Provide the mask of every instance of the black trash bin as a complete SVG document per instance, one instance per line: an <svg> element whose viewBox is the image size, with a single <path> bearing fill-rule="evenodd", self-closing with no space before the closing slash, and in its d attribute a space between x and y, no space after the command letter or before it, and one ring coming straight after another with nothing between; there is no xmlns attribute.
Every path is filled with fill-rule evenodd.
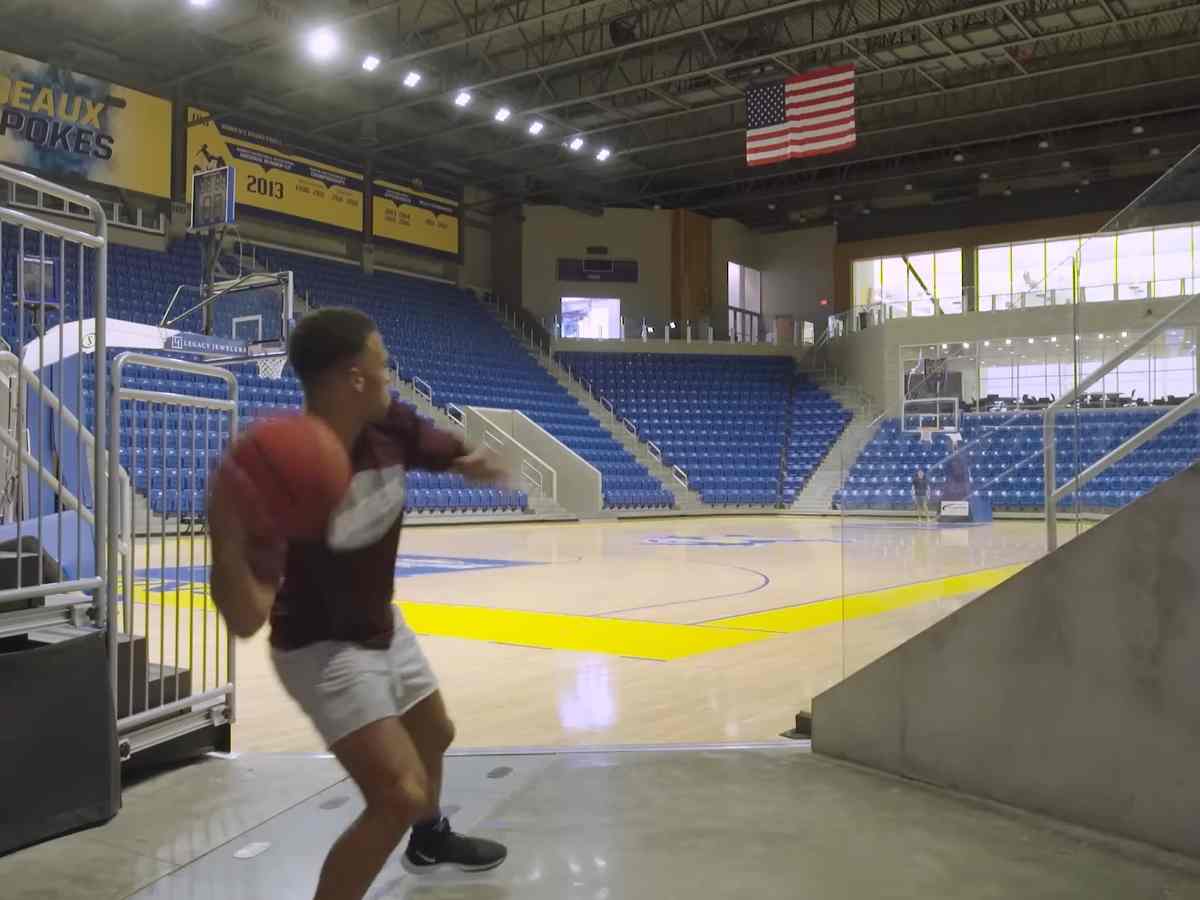
<svg viewBox="0 0 1200 900"><path fill-rule="evenodd" d="M3 792L3 814L0 818L0 854L110 819L120 809L120 771L111 685L104 632L80 629L70 637L47 644L22 636L0 640L0 785Z"/></svg>

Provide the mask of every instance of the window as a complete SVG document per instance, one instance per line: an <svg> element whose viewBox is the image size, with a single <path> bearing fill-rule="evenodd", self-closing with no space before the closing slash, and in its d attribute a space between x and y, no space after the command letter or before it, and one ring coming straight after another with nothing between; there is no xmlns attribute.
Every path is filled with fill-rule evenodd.
<svg viewBox="0 0 1200 900"><path fill-rule="evenodd" d="M1076 259L1079 249L1079 241L1076 237L1063 240L1047 241L1045 245L1045 254L1046 276L1045 285L1048 301L1055 305L1074 302L1074 285L1073 276Z"/></svg>
<svg viewBox="0 0 1200 900"><path fill-rule="evenodd" d="M934 255L934 271L933 276L934 294L938 298L942 311L948 313L959 313L963 311L962 296L962 250L940 251Z"/></svg>
<svg viewBox="0 0 1200 900"><path fill-rule="evenodd" d="M977 277L979 309L984 311L1010 309L1010 295L1012 290L1010 258L1012 249L1006 245L1002 246L980 248L978 252L978 268Z"/></svg>
<svg viewBox="0 0 1200 900"><path fill-rule="evenodd" d="M1154 235L1153 230L1120 233L1116 236L1117 282L1117 292L1119 300L1146 299L1151 296L1155 270Z"/></svg>
<svg viewBox="0 0 1200 900"><path fill-rule="evenodd" d="M620 298L597 298L563 297L561 301L561 334L563 338L588 339L600 340L621 338Z"/></svg>
<svg viewBox="0 0 1200 900"><path fill-rule="evenodd" d="M879 301L878 296L881 284L881 259L854 260L853 267L853 306L864 306L871 305Z"/></svg>
<svg viewBox="0 0 1200 900"><path fill-rule="evenodd" d="M1113 300L1116 277L1116 235L1101 234L1083 239L1080 254L1080 268L1079 281L1082 298L1085 302L1104 302Z"/></svg>
<svg viewBox="0 0 1200 900"><path fill-rule="evenodd" d="M729 311L729 334L732 341L746 342L754 340L761 334L761 274L759 270L730 261L728 265Z"/></svg>
<svg viewBox="0 0 1200 900"><path fill-rule="evenodd" d="M1158 297L1176 297L1190 293L1195 289L1191 286L1194 274L1193 263L1193 227L1158 228L1154 234L1154 273L1153 296Z"/></svg>
<svg viewBox="0 0 1200 900"><path fill-rule="evenodd" d="M1013 245L1011 249L1012 292L1016 297L1015 305L1022 308L1047 306L1047 297L1044 289L1045 275L1045 242L1038 241Z"/></svg>

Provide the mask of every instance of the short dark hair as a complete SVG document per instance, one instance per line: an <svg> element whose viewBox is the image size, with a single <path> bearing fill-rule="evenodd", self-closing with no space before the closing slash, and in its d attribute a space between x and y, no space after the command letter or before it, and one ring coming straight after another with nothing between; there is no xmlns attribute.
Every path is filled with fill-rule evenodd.
<svg viewBox="0 0 1200 900"><path fill-rule="evenodd" d="M352 308L330 307L317 310L303 317L291 332L288 342L288 359L298 378L306 388L311 386L321 375L336 365L359 355L364 350L368 337L378 329L370 317Z"/></svg>

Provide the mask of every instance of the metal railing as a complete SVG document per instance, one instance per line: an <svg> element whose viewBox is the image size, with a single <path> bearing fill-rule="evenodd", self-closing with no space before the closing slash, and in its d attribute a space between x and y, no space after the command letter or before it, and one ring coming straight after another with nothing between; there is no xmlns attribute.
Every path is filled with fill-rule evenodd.
<svg viewBox="0 0 1200 900"><path fill-rule="evenodd" d="M134 491L143 487L145 498L143 528L134 524L129 541L132 569L110 596L108 622L114 679L118 664L117 643L127 664L128 684L115 696L123 758L158 743L213 725L223 725L235 721L236 642L208 601L206 573L211 556L206 533L198 534L196 526L207 517L205 505L209 459L219 459L238 430L237 378L228 369L189 361L125 351L113 359L108 491L127 519L134 520ZM129 387L125 370L132 365L203 376L225 382L226 398L203 397ZM135 474L132 491L124 488L118 475L121 444L129 445ZM113 555L120 544L115 514L109 523L109 550ZM144 646L146 667L134 666L135 643ZM145 468L137 467L138 451L144 452ZM146 474L139 485L138 471Z"/></svg>
<svg viewBox="0 0 1200 900"><path fill-rule="evenodd" d="M88 213L95 233L88 233L12 208L0 206L0 259L4 256L4 225L17 230L16 309L17 340L25 365L9 363L15 370L8 389L16 394L16 415L12 430L3 430L16 478L16 586L0 590L0 601L44 598L82 591L91 592L91 619L96 626L104 627L109 609L109 561L105 543L108 532L108 496L101 473L107 470L104 411L108 386L102 363L106 359L108 218L99 200L7 166L0 165L0 180L15 186L36 192L40 197L53 196ZM57 351L58 361L70 353L79 362L74 390L78 410L84 406L82 353L89 342L99 363L95 378L96 426L90 461L85 459L82 431L75 427L75 468L80 488L90 488L94 506L89 514L78 493L67 490L62 467L56 477L48 468L48 439L56 436L59 453L66 451L64 406L38 382L33 423L29 418L26 376L35 365L40 374L47 350ZM44 525L54 509L73 508L79 513L79 529L88 521L92 526L90 542L94 563L93 576L47 582L43 561ZM69 310L66 270L68 258L78 269L71 283L76 295L73 346L66 345L67 330L59 326L57 347L48 347L45 335L48 321L54 313L63 319ZM33 537L25 528L36 528L38 584L23 584L22 538ZM87 253L92 250L91 313L95 325L85 341ZM34 498L26 495L29 471L36 471ZM35 350L25 343L30 323L38 336ZM33 264L37 283L31 287L27 281L27 269ZM0 266L0 296L4 295L4 269ZM57 251L47 248L47 238L57 243ZM36 428L36 437L29 439L27 429ZM26 310L36 317L27 323ZM67 396L66 384L59 394ZM57 421L48 417L58 411ZM56 402L48 405L47 394ZM45 497L47 487L53 496Z"/></svg>
<svg viewBox="0 0 1200 900"><path fill-rule="evenodd" d="M541 470L530 463L528 459L522 459L520 467L520 475L524 482L530 486L530 492L538 497L545 497L544 477Z"/></svg>
<svg viewBox="0 0 1200 900"><path fill-rule="evenodd" d="M460 407L453 403L447 403L446 410L446 414L452 423L460 428L465 429L464 413Z"/></svg>
<svg viewBox="0 0 1200 900"><path fill-rule="evenodd" d="M423 399L431 405L433 405L433 393L431 385L427 381L415 375L412 380L414 393L419 397Z"/></svg>
<svg viewBox="0 0 1200 900"><path fill-rule="evenodd" d="M1075 492L1083 485L1151 439L1200 405L1200 394L1193 394L1189 399L1126 440L1075 477L1060 487L1056 486L1056 416L1059 411L1076 403L1081 393L1138 353L1168 327L1200 297L1199 292L1186 298L1110 360L1085 377L1062 396L1051 403L1044 412L1043 429L1045 510L1048 552L1057 549L1057 503L1062 497Z"/></svg>

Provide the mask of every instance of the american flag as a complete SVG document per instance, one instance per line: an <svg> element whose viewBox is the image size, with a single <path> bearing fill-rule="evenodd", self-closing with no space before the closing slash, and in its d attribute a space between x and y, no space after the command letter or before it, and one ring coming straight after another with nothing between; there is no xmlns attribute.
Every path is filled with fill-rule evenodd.
<svg viewBox="0 0 1200 900"><path fill-rule="evenodd" d="M826 154L853 147L856 142L855 117L855 71L852 64L810 72L768 85L748 90L746 96L747 120L746 145L746 162L752 166L772 164L791 159Z"/></svg>

